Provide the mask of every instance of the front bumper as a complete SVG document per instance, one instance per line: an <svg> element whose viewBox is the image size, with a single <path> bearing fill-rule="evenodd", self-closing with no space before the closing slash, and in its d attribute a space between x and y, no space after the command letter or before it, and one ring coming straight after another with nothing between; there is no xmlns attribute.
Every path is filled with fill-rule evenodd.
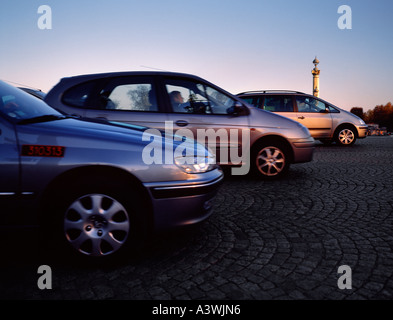
<svg viewBox="0 0 393 320"><path fill-rule="evenodd" d="M160 183L156 184L152 183L144 184L149 192L152 200L154 226L156 230L170 229L175 227L194 224L203 221L212 214L212 201L217 192L220 185L223 179L223 175L222 171L217 169L209 174L209 180L201 181L197 183L188 183L185 181L171 182L170 184Z"/></svg>
<svg viewBox="0 0 393 320"><path fill-rule="evenodd" d="M357 126L358 136L359 139L362 139L366 137L367 136L368 126Z"/></svg>
<svg viewBox="0 0 393 320"><path fill-rule="evenodd" d="M312 161L315 148L315 142L314 138L310 137L309 138L293 140L292 139L291 143L293 147L293 163L301 163L308 162Z"/></svg>

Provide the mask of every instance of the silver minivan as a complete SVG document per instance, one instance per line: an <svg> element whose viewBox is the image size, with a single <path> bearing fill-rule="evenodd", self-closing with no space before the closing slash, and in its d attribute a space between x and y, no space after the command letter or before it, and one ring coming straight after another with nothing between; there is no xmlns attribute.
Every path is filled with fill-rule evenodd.
<svg viewBox="0 0 393 320"><path fill-rule="evenodd" d="M256 175L267 178L279 177L287 172L291 163L307 162L312 160L314 149L314 140L306 127L293 120L256 108L209 82L193 75L167 72L116 72L110 73L84 75L64 78L46 94L45 101L51 106L68 114L79 117L98 118L112 122L145 126L180 136L192 138L212 150L221 166L228 165L232 167L232 174L245 174L252 170Z"/></svg>
<svg viewBox="0 0 393 320"><path fill-rule="evenodd" d="M239 97L258 108L279 114L299 122L308 128L315 139L327 144L333 142L345 146L353 145L357 139L364 139L367 135L367 126L364 121L355 115L347 111L341 109L322 99L301 92L291 91L268 90L266 91L254 91L244 92L237 95Z"/></svg>

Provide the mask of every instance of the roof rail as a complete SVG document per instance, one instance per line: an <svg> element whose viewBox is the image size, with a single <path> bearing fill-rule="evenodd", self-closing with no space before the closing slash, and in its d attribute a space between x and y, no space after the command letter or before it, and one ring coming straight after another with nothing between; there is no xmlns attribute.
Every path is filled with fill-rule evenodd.
<svg viewBox="0 0 393 320"><path fill-rule="evenodd" d="M268 93L272 92L289 93L306 94L304 92L288 90L258 90L254 91L247 91L237 94L238 95L244 94L257 93Z"/></svg>

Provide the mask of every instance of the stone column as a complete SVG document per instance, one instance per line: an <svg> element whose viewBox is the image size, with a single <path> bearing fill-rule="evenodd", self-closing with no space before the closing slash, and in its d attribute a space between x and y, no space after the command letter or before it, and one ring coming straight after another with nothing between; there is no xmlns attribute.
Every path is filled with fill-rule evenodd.
<svg viewBox="0 0 393 320"><path fill-rule="evenodd" d="M320 71L317 67L318 63L319 65L319 61L316 57L313 62L313 63L315 66L313 70L312 69L313 79L313 95L317 97L319 97L319 79Z"/></svg>

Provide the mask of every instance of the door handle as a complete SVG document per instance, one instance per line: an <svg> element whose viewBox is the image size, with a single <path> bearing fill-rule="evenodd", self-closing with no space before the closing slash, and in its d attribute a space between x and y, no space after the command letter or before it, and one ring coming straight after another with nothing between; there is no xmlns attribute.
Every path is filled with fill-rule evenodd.
<svg viewBox="0 0 393 320"><path fill-rule="evenodd" d="M305 117L304 116L300 116L300 117L297 118L299 119L305 119Z"/></svg>
<svg viewBox="0 0 393 320"><path fill-rule="evenodd" d="M182 127L187 126L188 124L188 122L184 120L179 120L175 122L177 126Z"/></svg>

